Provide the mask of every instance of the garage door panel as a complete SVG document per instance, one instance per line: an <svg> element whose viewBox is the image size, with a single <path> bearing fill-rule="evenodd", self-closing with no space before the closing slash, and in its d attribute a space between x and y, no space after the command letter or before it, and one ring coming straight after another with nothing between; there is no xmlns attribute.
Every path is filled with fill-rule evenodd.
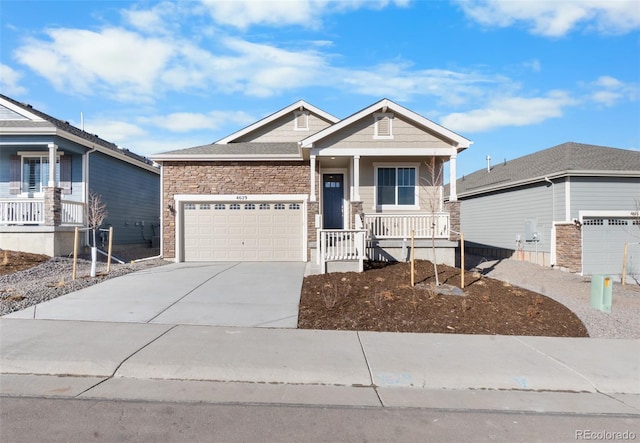
<svg viewBox="0 0 640 443"><path fill-rule="evenodd" d="M195 203L187 209L185 204L184 215L183 240L185 261L301 261L303 256L303 213L301 203L293 203L249 202L240 204L214 203Z"/></svg>
<svg viewBox="0 0 640 443"><path fill-rule="evenodd" d="M622 266L624 251L624 244L637 242L637 227L630 218L595 218L589 219L585 218L582 228L583 232L583 272L587 275L602 274L614 276L621 276ZM628 267L627 272L633 271Z"/></svg>

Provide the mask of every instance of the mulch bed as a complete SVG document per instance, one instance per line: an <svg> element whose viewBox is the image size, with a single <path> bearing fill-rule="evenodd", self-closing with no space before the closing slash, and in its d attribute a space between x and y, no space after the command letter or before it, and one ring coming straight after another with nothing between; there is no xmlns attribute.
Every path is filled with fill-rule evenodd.
<svg viewBox="0 0 640 443"><path fill-rule="evenodd" d="M416 287L411 286L409 263L380 264L370 264L369 269L362 273L336 273L309 276L304 279L300 304L298 328L308 329L378 331L432 333L484 334L571 337L588 337L587 330L579 318L565 306L543 295L474 273L465 272L464 296L454 295L437 295L433 289L435 275L432 263L425 261L416 261ZM441 283L460 287L460 269L438 264L438 276Z"/></svg>

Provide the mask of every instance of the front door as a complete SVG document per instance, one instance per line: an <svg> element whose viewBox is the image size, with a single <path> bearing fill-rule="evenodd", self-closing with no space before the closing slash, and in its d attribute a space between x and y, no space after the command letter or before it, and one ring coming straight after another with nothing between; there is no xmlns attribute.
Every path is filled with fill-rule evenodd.
<svg viewBox="0 0 640 443"><path fill-rule="evenodd" d="M344 229L343 219L344 207L344 174L323 174L323 229Z"/></svg>

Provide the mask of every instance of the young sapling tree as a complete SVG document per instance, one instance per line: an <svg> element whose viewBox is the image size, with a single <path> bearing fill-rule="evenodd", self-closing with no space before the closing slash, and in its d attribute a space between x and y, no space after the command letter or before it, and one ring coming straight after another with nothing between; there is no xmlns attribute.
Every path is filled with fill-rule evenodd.
<svg viewBox="0 0 640 443"><path fill-rule="evenodd" d="M97 232L108 215L106 207L106 203L103 202L100 195L90 190L87 206L87 223L92 235L91 256L91 270L90 277L96 277L97 250Z"/></svg>

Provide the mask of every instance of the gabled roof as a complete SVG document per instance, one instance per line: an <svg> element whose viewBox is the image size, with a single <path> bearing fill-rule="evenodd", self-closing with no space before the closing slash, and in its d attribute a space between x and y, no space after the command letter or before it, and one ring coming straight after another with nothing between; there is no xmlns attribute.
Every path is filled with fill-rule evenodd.
<svg viewBox="0 0 640 443"><path fill-rule="evenodd" d="M71 138L88 147L97 149L109 155L125 159L130 162L158 172L149 159L123 148L98 136L87 132L72 125L65 121L60 120L34 108L31 105L19 102L0 93L0 103L16 113L24 117L23 119L0 119L0 134L33 133L38 133L42 134L49 133L61 135L65 138ZM67 136L58 132L63 131Z"/></svg>
<svg viewBox="0 0 640 443"><path fill-rule="evenodd" d="M640 182L640 151L637 151L568 142L509 161L497 163L491 167L489 173L485 167L456 181L458 197L470 196L487 192L519 186L526 184L564 176L613 176L638 177Z"/></svg>
<svg viewBox="0 0 640 443"><path fill-rule="evenodd" d="M213 143L216 144L225 144L233 142L239 138L276 120L281 117L299 109L303 109L315 114L332 123L339 121L338 118L302 100L296 102L260 120Z"/></svg>
<svg viewBox="0 0 640 443"><path fill-rule="evenodd" d="M264 143L262 142L247 142L243 143L212 144L177 150L162 153L153 156L153 159L159 162L169 160L209 161L218 160L237 160L241 161L262 160L302 160L302 156L297 142Z"/></svg>
<svg viewBox="0 0 640 443"><path fill-rule="evenodd" d="M392 101L385 98L371 105L308 137L301 141L301 147L306 148L311 148L313 144L322 139L335 133L367 116L379 111L384 110L398 114L420 126L433 132L451 141L452 145L456 147L459 152L469 147L473 142L404 107Z"/></svg>

